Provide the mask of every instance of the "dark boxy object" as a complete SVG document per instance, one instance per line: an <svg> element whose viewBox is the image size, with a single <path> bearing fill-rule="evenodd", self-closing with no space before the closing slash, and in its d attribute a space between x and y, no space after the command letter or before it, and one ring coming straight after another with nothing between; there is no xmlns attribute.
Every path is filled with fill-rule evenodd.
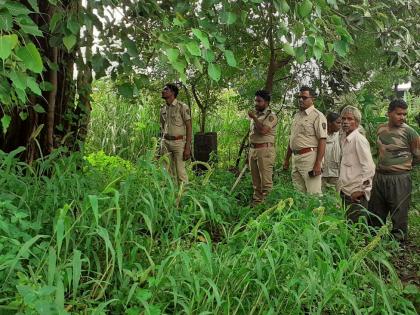
<svg viewBox="0 0 420 315"><path fill-rule="evenodd" d="M211 163L212 162L217 162L217 133L215 132L209 132L205 133L196 133L194 136L194 161L199 161L209 163L211 158L209 157L214 156L216 159L212 159ZM193 168L196 171L203 171L207 169L203 166L199 165Z"/></svg>

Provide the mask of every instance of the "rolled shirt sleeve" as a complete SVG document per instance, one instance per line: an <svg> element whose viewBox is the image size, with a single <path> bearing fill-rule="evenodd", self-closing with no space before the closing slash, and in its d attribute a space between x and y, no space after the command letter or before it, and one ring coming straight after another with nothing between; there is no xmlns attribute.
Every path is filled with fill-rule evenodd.
<svg viewBox="0 0 420 315"><path fill-rule="evenodd" d="M186 104L182 104L181 111L181 115L184 122L186 122L190 120L191 120L191 113L190 109Z"/></svg>

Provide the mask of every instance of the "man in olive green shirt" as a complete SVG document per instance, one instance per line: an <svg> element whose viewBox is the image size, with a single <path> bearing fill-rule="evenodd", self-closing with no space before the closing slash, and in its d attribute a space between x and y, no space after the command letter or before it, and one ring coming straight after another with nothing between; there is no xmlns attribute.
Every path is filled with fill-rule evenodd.
<svg viewBox="0 0 420 315"><path fill-rule="evenodd" d="M420 158L420 138L417 132L405 123L408 107L404 100L396 99L389 104L388 111L388 123L379 126L377 133L377 142L379 153L379 157L373 184L372 195L369 205L369 209L373 214L371 220L372 224L376 226L380 226L386 222L386 219L389 213L393 224L392 234L399 240L406 240L408 229L408 213L410 202L412 186L410 173L413 165L419 162Z"/></svg>

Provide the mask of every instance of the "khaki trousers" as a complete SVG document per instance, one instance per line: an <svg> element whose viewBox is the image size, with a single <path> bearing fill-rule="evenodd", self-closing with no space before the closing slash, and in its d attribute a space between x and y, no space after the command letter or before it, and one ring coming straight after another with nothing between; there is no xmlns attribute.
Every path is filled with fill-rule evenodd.
<svg viewBox="0 0 420 315"><path fill-rule="evenodd" d="M166 166L169 172L173 178L177 180L178 184L182 182L187 185L188 179L187 173L185 167L185 162L183 159L183 154L186 141L184 140L169 140L163 139L161 147L161 153L168 155L170 160L170 164Z"/></svg>
<svg viewBox="0 0 420 315"><path fill-rule="evenodd" d="M322 191L324 192L326 191L328 187L334 187L335 190L338 191L338 177L322 177Z"/></svg>
<svg viewBox="0 0 420 315"><path fill-rule="evenodd" d="M292 181L294 186L296 190L306 193L313 194L322 194L321 185L321 176L310 177L308 172L312 170L315 162L316 161L317 151L312 151L307 153L299 155L293 155L292 160Z"/></svg>
<svg viewBox="0 0 420 315"><path fill-rule="evenodd" d="M271 190L273 186L273 169L276 155L274 147L267 147L263 148L250 148L249 155L249 166L251 171L253 187L254 192L253 195L253 199L254 203L258 203L263 201L265 197Z"/></svg>

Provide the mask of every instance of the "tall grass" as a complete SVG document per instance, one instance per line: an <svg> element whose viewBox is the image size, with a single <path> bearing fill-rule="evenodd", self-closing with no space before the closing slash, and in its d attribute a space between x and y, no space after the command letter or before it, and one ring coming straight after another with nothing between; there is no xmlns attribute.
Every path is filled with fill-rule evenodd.
<svg viewBox="0 0 420 315"><path fill-rule="evenodd" d="M153 144L152 139L160 137L159 110L163 103L159 92L153 93L146 91L133 101L129 101L117 96L116 92L107 81L97 81L93 96L93 107L86 146L86 152L96 152L101 150L108 155L116 155L134 162L142 154L147 152ZM218 159L220 167L230 166L235 164L242 139L248 132L250 123L248 118L247 111L244 107L253 108L253 100L243 100L233 90L226 90L221 92L214 110L208 114L206 131L218 133ZM279 119L277 130L276 142L278 154L281 158L285 155L289 135L292 112L284 110L278 113ZM193 132L199 132L199 113L195 105L192 109L193 119ZM181 90L179 99L183 100L184 95Z"/></svg>
<svg viewBox="0 0 420 315"><path fill-rule="evenodd" d="M113 155L117 155L123 158L134 161L141 155L147 152L153 144L153 138L159 137L160 131L159 121L160 99L153 96L158 96L158 94L154 95L143 94L132 100L128 100L120 97L110 83L105 80L100 80L95 82L94 92L92 96L93 102L91 117L86 145L86 152L96 152L102 149L106 154Z"/></svg>
<svg viewBox="0 0 420 315"><path fill-rule="evenodd" d="M416 314L414 307L388 259L395 244L386 240L388 231L384 229L374 238L364 225L349 226L344 222L343 209L337 207L335 196L329 195L321 200L295 193L285 177L278 178L273 192L264 207L252 209L240 205L247 202L236 199L251 193L248 176L234 196L227 193L235 178L232 174L213 170L206 176L193 178L189 187L176 187L151 150L134 163L102 154L93 154L85 158L78 153L67 156L66 152L57 151L45 160L36 162L31 166L21 163L11 154L0 153L0 249L0 313L5 314L169 314L176 313L201 314Z"/></svg>

